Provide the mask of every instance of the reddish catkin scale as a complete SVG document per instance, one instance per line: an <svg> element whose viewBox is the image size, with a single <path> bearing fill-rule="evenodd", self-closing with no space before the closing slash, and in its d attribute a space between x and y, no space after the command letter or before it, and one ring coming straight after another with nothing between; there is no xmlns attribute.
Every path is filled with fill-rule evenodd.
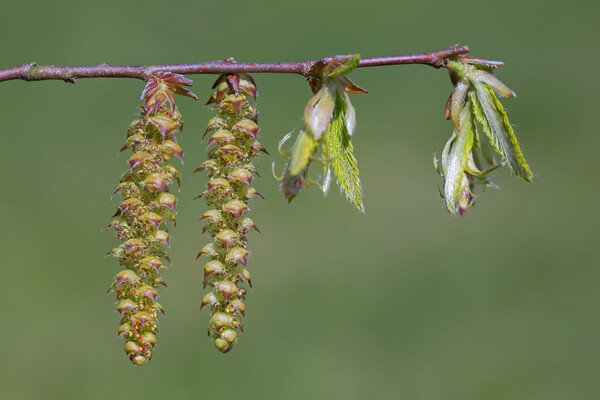
<svg viewBox="0 0 600 400"><path fill-rule="evenodd" d="M109 253L118 259L122 268L108 291L115 291L119 301L116 309L121 318L118 334L126 339L125 351L134 365L141 365L150 360L158 331L157 317L159 312L164 313L162 306L156 301L158 296L156 286L166 283L157 273L164 267L161 257L169 261L164 248L170 246L170 236L166 230L166 222L174 220L176 197L168 192L168 184L179 180L179 173L175 167L167 162L172 157L182 158L183 152L173 136L178 127L181 131L183 122L174 102L174 93L184 94L194 98L195 96L180 86L189 86L192 82L180 75L159 72L149 79L142 95L143 106L139 118L132 123L128 129L126 142L121 151L128 149L133 153L128 160L129 168L123 175L115 193L121 194L124 198L115 215L116 219L108 226L115 228L118 238L124 242Z"/></svg>
<svg viewBox="0 0 600 400"><path fill-rule="evenodd" d="M211 289L205 296L200 307L211 306L211 317L208 327L208 333L218 350L224 353L228 352L236 341L242 328L241 318L245 316L245 307L243 301L246 291L243 286L251 287L250 275L246 268L249 254L247 247L248 218L244 216L249 210L247 200L257 193L252 184L256 171L251 161L264 149L256 139L259 132L256 109L250 104L249 97L256 98L256 87L252 78L245 74L226 74L219 77L214 86L216 90L211 96L208 103L214 105L217 116L210 120L205 135L208 139L208 160L202 163L194 172L207 171L209 179L206 190L197 197L205 199L209 208L199 220L207 222L203 230L212 236L213 242L206 244L197 256L206 255L212 259L204 265L204 286Z"/></svg>

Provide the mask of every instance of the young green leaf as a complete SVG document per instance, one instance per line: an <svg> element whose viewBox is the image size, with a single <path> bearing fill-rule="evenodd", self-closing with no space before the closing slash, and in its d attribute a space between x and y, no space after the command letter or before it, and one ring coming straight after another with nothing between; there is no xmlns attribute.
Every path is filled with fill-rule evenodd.
<svg viewBox="0 0 600 400"><path fill-rule="evenodd" d="M348 105L343 97L338 95L336 101L336 105L333 117L326 134L328 137L328 147L329 153L327 157L331 159L331 163L341 189L345 194L348 199L359 211L364 212L363 196L357 161L353 153L353 147L347 127L346 118Z"/></svg>
<svg viewBox="0 0 600 400"><path fill-rule="evenodd" d="M465 169L469 160L474 141L474 127L473 114L468 103L463 109L460 116L460 132L456 132L456 138L452 144L449 154L445 177L444 194L447 208L453 215L459 210L459 202L461 194L465 189Z"/></svg>
<svg viewBox="0 0 600 400"><path fill-rule="evenodd" d="M520 178L526 181L531 181L533 177L532 173L523 155L511 125L505 112L500 102L497 98L494 92L488 85L478 83L474 85L475 87L475 92L471 92L470 96L473 106L473 110L476 118L483 128L493 146L503 159Z"/></svg>

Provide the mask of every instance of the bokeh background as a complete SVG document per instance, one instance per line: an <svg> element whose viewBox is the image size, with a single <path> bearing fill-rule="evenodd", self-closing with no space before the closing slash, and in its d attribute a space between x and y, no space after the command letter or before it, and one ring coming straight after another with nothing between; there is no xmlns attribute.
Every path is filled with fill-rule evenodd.
<svg viewBox="0 0 600 400"><path fill-rule="evenodd" d="M271 162L283 169L275 149L280 136L301 125L301 115L311 92L301 77L288 75L257 75L262 141L273 155L257 162L262 176L255 184L266 200L252 202L252 217L265 235L252 235L250 266L255 287L248 297L245 332L232 352L222 356L206 337L207 311L197 311L203 295L201 262L194 263L195 254L207 240L196 223L204 205L190 200L204 188L205 177L189 175L204 158L205 143L199 141L212 111L184 97L178 103L186 122L181 144L186 153L177 227L173 232L172 267L164 275L170 286L159 294L166 311L152 362L135 369L123 353L113 295L104 295L119 264L103 255L118 243L112 232L99 230L109 222L119 201L110 198L129 156L117 154L130 121L136 116L143 81L93 78L75 83L8 81L0 84L1 147L0 390L1 399L177 399L202 398L289 399L597 399L600 395L600 311L598 117L600 7L596 1L508 0L500 2L440 1L162 1L126 2L6 2L0 15L2 69L31 61L59 65L180 63L235 57L239 61L296 61L357 52L366 57L439 50L457 43L470 45L472 56L507 62L496 74L520 96L504 103L537 179L529 185L504 170L494 174L500 190L488 190L465 217L451 217L437 194L440 181L431 164L432 152L441 150L451 132L451 124L443 119L443 108L451 87L446 71L422 65L356 69L350 77L370 93L351 96L359 116L354 141L366 194L366 215L359 214L334 188L325 200L317 189L307 190L288 205L270 174ZM205 101L215 76L194 76L194 91Z"/></svg>

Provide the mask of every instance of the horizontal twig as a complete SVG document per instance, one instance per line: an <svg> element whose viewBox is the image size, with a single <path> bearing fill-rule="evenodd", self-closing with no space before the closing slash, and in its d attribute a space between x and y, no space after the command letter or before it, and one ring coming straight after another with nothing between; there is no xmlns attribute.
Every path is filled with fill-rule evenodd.
<svg viewBox="0 0 600 400"><path fill-rule="evenodd" d="M89 66L66 66L38 65L34 62L6 69L0 71L0 81L4 81L18 79L28 81L53 80L61 80L72 83L78 78L100 78L104 77L148 79L152 74L159 71L186 74L258 73L293 73L309 77L313 66L317 61L311 61L276 63L237 63L230 60L185 64L146 65L138 66L111 66L104 64ZM421 64L428 65L438 68L443 67L449 57L465 54L469 51L468 46L456 45L448 49L425 53L382 57L366 58L361 59L357 67L410 64Z"/></svg>

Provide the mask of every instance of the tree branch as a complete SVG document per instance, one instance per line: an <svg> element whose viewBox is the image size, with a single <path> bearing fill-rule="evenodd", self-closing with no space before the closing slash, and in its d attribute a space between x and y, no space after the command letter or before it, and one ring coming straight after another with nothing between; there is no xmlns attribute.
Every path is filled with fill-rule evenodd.
<svg viewBox="0 0 600 400"><path fill-rule="evenodd" d="M72 83L79 78L107 78L105 77L147 79L154 73L161 71L182 74L211 74L234 73L293 73L302 75L308 78L311 74L312 68L317 61L289 62L281 63L236 63L230 60L213 61L190 64L176 64L133 66L111 66L104 64L89 66L66 66L40 65L30 63L6 69L0 71L0 81L4 81L18 79L28 81L51 80L61 80ZM360 59L359 67L410 64L423 64L439 68L444 66L448 58L469 52L468 46L456 45L448 49L425 53Z"/></svg>

